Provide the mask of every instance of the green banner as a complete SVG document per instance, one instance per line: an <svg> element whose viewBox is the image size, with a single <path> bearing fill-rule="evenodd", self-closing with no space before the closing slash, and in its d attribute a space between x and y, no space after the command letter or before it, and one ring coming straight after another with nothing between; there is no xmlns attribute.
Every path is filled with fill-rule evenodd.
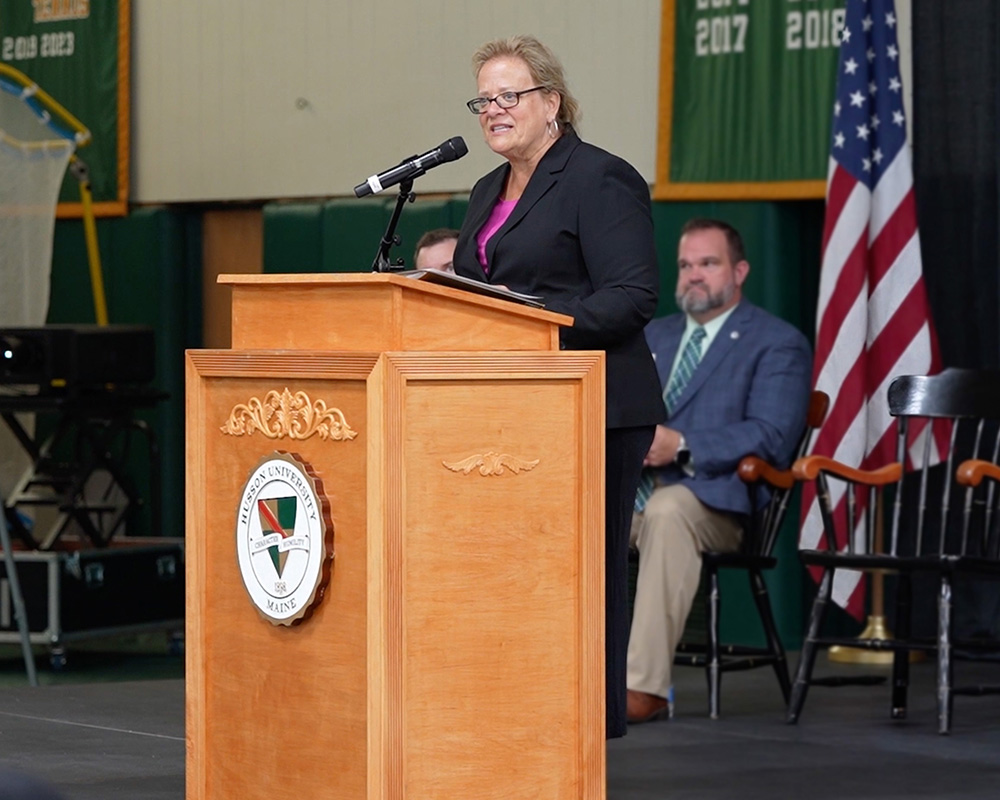
<svg viewBox="0 0 1000 800"><path fill-rule="evenodd" d="M664 0L662 54L660 127L656 195L662 198L680 197L701 199L822 196L828 161L830 126L838 53L844 17L844 0Z"/></svg>
<svg viewBox="0 0 1000 800"><path fill-rule="evenodd" d="M95 211L100 214L125 214L128 193L128 18L128 0L0 0L0 60L23 73L91 131L92 141L77 152L88 166ZM80 195L78 180L68 174L60 195L60 215L77 214Z"/></svg>

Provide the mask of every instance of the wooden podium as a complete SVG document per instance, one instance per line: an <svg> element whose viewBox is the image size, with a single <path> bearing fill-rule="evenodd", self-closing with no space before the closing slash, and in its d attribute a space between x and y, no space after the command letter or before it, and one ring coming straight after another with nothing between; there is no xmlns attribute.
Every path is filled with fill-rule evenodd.
<svg viewBox="0 0 1000 800"><path fill-rule="evenodd" d="M221 276L233 290L233 349L187 352L187 537L186 700L188 800L266 799L473 800L480 798L605 798L603 494L604 353L559 351L557 326L572 323L567 317L392 274ZM269 622L251 599L237 555L243 502L257 464L277 452L291 453L314 471L333 537L324 590L308 617L292 625Z"/></svg>

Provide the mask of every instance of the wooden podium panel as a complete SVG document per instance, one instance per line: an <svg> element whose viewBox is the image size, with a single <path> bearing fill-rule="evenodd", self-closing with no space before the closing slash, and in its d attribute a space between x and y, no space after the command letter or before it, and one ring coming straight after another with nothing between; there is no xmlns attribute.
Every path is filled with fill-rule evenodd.
<svg viewBox="0 0 1000 800"><path fill-rule="evenodd" d="M220 275L219 283L233 287L233 348L380 352L385 351L513 351L558 350L558 326L572 324L571 317L391 274L346 273L298 275Z"/></svg>
<svg viewBox="0 0 1000 800"><path fill-rule="evenodd" d="M243 350L188 353L188 423L187 796L204 800L319 797L397 800L401 798L603 798L605 785L603 599L603 354L573 352L274 352ZM336 553L326 591L311 617L293 627L271 624L258 613L242 584L235 553L236 514L245 482L260 459L277 450L294 452L317 472L330 507ZM348 440L228 435L221 430L235 407L286 389L339 410L356 436Z"/></svg>
<svg viewBox="0 0 1000 800"><path fill-rule="evenodd" d="M367 435L362 431L353 441L267 440L260 433L236 438L220 431L234 406L287 387L336 404L354 426L367 415L366 377L378 359L372 355L360 365L327 358L322 365L302 365L303 359L245 358L229 351L191 353L188 360L187 599L187 798L291 798L331 796L325 792L332 782L343 797L366 797L367 678L366 487ZM335 558L325 596L311 619L293 628L272 625L259 615L242 584L236 556L236 517L244 484L260 457L275 450L293 451L320 470L333 517Z"/></svg>

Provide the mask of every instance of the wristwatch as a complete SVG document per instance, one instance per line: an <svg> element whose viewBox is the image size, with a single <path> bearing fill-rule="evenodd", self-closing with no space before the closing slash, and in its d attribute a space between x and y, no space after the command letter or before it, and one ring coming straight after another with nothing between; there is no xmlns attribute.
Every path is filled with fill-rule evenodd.
<svg viewBox="0 0 1000 800"><path fill-rule="evenodd" d="M683 467L689 463L691 459L691 455L687 445L686 440L683 434L680 434L679 442L674 460L677 465Z"/></svg>

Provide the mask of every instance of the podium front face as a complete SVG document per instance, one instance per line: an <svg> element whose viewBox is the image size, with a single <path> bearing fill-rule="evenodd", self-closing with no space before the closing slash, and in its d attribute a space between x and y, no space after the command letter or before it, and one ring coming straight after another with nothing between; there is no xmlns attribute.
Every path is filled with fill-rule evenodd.
<svg viewBox="0 0 1000 800"><path fill-rule="evenodd" d="M604 354L553 352L284 352L245 350L188 353L188 421L187 798L338 798L603 798L605 789L603 585ZM258 470L272 458L288 459L314 475L315 508L332 528L332 560L319 580L324 590L307 617L289 625L273 619L289 601L252 599L238 540L250 536L256 507L270 539L258 538L251 574L269 589L274 576L297 578L299 528L279 518L303 482L296 476L282 491L253 495ZM300 495L298 526L309 512Z"/></svg>

